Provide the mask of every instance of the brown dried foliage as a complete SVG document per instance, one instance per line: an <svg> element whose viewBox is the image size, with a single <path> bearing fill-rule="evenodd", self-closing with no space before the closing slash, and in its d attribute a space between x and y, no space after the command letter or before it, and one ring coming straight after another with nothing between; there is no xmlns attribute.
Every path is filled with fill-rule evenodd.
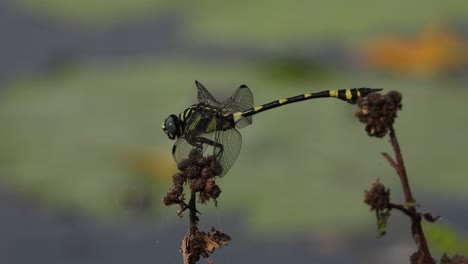
<svg viewBox="0 0 468 264"><path fill-rule="evenodd" d="M228 244L230 240L229 236L212 228L211 232L206 233L198 230L198 223L199 219L197 215L196 202L196 197L198 193L199 203L206 203L212 199L217 206L217 199L221 193L221 189L216 183L214 178L222 174L222 166L212 156L204 157L198 149L194 148L189 154L187 159L183 160L176 165L180 171L173 175L173 186L163 197L163 202L166 206L174 204L180 204L176 215L181 216L184 211L188 209L190 211L189 215L190 219L190 229L182 241L181 250L185 264L190 264L195 263L202 257L206 259L211 263L208 257L215 249ZM183 185L189 185L190 191L190 199L189 204L185 203Z"/></svg>
<svg viewBox="0 0 468 264"><path fill-rule="evenodd" d="M369 191L365 190L365 197L364 202L368 205L369 205L372 211L375 210L381 210L388 209L390 204L390 190L385 188L385 186L380 183L378 179L376 181L372 183L372 187Z"/></svg>
<svg viewBox="0 0 468 264"><path fill-rule="evenodd" d="M395 170L400 179L405 197L405 204L392 204L390 201L390 190L386 189L378 180L372 184L372 189L365 192L365 203L377 212L377 219L380 233L385 234L385 227L387 220L390 215L389 212L393 209L400 211L409 217L411 221L411 232L417 247L417 252L412 255L410 259L411 263L426 264L436 263L432 258L421 224L421 219L437 220L429 214L423 215L417 211L409 183L403 158L393 125L397 116L397 111L401 110L402 106L401 102L402 98L401 93L394 91L384 95L376 93L369 94L366 98L359 98L357 102L360 110L356 115L360 121L366 125L366 130L369 136L381 138L388 134L395 154L395 159L387 153L382 153L389 163ZM382 220L380 212L386 212Z"/></svg>
<svg viewBox="0 0 468 264"><path fill-rule="evenodd" d="M402 97L401 94L395 91L392 91L385 95L378 93L371 93L365 98L358 98L357 104L360 109L361 110L355 114L361 122L366 124L366 130L369 136L373 136L381 138L385 136L397 117L397 111L402 109L401 101Z"/></svg>

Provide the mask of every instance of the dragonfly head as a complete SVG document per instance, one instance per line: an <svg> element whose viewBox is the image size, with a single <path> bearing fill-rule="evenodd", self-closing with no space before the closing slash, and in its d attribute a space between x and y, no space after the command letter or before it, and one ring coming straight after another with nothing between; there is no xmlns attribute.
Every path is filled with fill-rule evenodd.
<svg viewBox="0 0 468 264"><path fill-rule="evenodd" d="M169 139L174 140L175 138L180 136L182 131L181 128L181 123L179 119L176 115L172 114L165 119L165 120L162 125L163 130L169 138Z"/></svg>

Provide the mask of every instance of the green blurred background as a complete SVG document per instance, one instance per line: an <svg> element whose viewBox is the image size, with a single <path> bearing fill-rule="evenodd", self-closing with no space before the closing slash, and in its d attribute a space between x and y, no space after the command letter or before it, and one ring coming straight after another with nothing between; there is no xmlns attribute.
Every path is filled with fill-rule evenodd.
<svg viewBox="0 0 468 264"><path fill-rule="evenodd" d="M180 263L178 252L179 242L188 226L188 219L175 217L175 207L164 208L160 198L170 187L175 164L171 156L172 143L161 130L161 122L171 113L177 114L196 101L195 80L199 80L220 100L230 96L240 84L246 84L253 90L255 104L262 104L279 98L315 91L356 87L377 87L403 93L403 106L395 125L415 195L423 210L443 216L442 227L427 226L435 254L456 249L460 253L468 254L466 238L468 211L466 150L468 146L467 90L468 48L468 4L462 1L353 1L249 1L225 2L111 1L1 0L0 5L0 32L2 36L0 72L0 178L7 198L4 212L31 202L34 212L52 217L70 215L75 224L93 234L85 239L106 241L108 233L141 246L157 241L157 246L119 252L130 257L137 251L143 262ZM404 201L397 176L379 153L392 150L386 139L369 138L354 116L357 107L332 99L322 99L283 107L255 116L253 125L242 129L243 145L240 156L228 175L219 181L222 191L217 209L212 203L201 206L201 223L207 226L215 225L233 237L233 245L215 252L216 259L221 263L236 263L253 259L265 260L271 257L270 263L283 263L282 255L301 263L342 263L339 254L353 256L351 263L400 263L414 251L408 224L403 217L393 216L386 242L375 239L375 215L362 203L364 190L377 178L392 190L393 202ZM95 258L84 250L76 255L34 257L40 263L53 259L59 263L120 263L123 259ZM5 214L21 231L25 216ZM29 262L11 252L3 257L23 264ZM21 247L26 247L15 231L9 236ZM43 230L55 229L54 219L44 224ZM97 246L101 255L118 254ZM120 234L135 229L142 230L136 235ZM381 254L366 254L368 249L381 250ZM35 240L26 233L23 239Z"/></svg>

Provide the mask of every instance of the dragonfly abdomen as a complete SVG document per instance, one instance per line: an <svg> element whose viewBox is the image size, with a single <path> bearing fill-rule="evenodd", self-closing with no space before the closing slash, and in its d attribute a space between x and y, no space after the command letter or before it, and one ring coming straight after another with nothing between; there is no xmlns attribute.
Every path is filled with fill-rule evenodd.
<svg viewBox="0 0 468 264"><path fill-rule="evenodd" d="M329 90L313 93L308 93L286 98L281 99L270 102L269 103L254 107L241 112L232 113L233 118L235 122L236 122L245 117L251 116L257 114L261 112L292 103L304 101L317 98L325 98L332 97L337 98L350 103L354 104L359 97L366 97L369 93L382 90L383 89L361 88L351 88L353 89Z"/></svg>

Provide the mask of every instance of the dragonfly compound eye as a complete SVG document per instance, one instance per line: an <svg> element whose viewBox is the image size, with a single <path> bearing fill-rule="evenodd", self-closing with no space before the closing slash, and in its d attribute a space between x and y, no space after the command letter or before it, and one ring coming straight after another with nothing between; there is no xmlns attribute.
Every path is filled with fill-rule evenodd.
<svg viewBox="0 0 468 264"><path fill-rule="evenodd" d="M169 116L168 116L162 126L163 130L171 140L175 139L177 135L178 137L180 133L179 119L175 115L171 115Z"/></svg>

